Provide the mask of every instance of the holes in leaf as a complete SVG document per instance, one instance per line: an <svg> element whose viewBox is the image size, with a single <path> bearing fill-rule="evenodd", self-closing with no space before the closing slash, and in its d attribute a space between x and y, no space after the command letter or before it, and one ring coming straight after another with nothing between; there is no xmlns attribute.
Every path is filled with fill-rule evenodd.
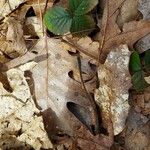
<svg viewBox="0 0 150 150"><path fill-rule="evenodd" d="M33 8L34 7L30 7L27 12L25 16L25 17L29 17L36 16L35 12Z"/></svg>
<svg viewBox="0 0 150 150"><path fill-rule="evenodd" d="M73 75L73 71L72 70L68 72L68 76L73 79L74 79Z"/></svg>
<svg viewBox="0 0 150 150"><path fill-rule="evenodd" d="M68 72L68 76L75 81L79 83L81 82L77 80L74 75L74 72L72 70Z"/></svg>
<svg viewBox="0 0 150 150"><path fill-rule="evenodd" d="M38 52L33 50L32 53L37 55L38 53Z"/></svg>
<svg viewBox="0 0 150 150"><path fill-rule="evenodd" d="M76 55L80 52L76 51L77 52L70 51L68 49L68 53L72 56L78 56Z"/></svg>

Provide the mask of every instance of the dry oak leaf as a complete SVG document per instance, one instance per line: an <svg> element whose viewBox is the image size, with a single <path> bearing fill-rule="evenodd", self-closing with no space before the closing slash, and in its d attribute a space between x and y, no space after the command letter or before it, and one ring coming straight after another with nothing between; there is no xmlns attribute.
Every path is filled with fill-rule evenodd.
<svg viewBox="0 0 150 150"><path fill-rule="evenodd" d="M34 81L35 89L35 94L37 102L42 109L45 110L49 108L51 108L54 113L58 119L59 121L58 128L61 124L61 130L63 130L66 134L73 135L75 134L74 131L76 127L81 125L75 117L71 114L67 108L67 102L73 102L81 105L87 107L87 111L89 111L89 114L93 114L93 110L91 105L90 104L86 94L84 90L81 85L81 83L79 79L79 75L77 58L76 56L72 56L68 51L64 49L62 45L61 40L47 38L47 43L45 38L42 38L36 45L33 50L39 52L39 53L38 57L34 60L37 62L40 60L44 60L39 62L37 66L33 68L32 72ZM81 61L86 63L84 71L84 74L86 74L86 80L88 81L90 77L90 73L92 72L92 69L90 69L90 65L83 60ZM93 121L91 116L91 118L87 118L85 119L89 119L89 123ZM46 49L48 50L48 54L49 56L47 61L47 53ZM94 124L96 123L91 123Z"/></svg>
<svg viewBox="0 0 150 150"><path fill-rule="evenodd" d="M116 6L118 7L113 7L113 6L116 2L115 0L106 0L105 7L102 20L102 24L100 36L100 62L104 63L105 60L107 55L111 49L115 48L122 44L126 44L131 48L132 48L134 43L141 38L150 33L150 21L142 21L144 20L136 21L132 21L123 25L122 32L119 28L116 22L117 17L119 12L118 10L121 5L123 3L123 0L118 0L117 3L119 4L121 4Z"/></svg>
<svg viewBox="0 0 150 150"><path fill-rule="evenodd" d="M47 38L47 43L45 38L42 38L37 44L34 48L33 51L39 52L38 56L34 61L39 62L37 66L32 69L32 72L34 83L35 96L38 104L43 110L43 117L45 125L45 129L46 129L51 140L55 143L59 143L63 141L63 140L67 142L66 138L70 139L74 138L76 139L81 138L79 139L85 138L86 142L93 144L94 143L98 146L104 149L109 149L112 143L112 139L108 136L101 135L101 134L96 137L93 136L85 127L67 108L69 102L73 102L79 105L83 108L81 111L85 110L85 116L81 119L86 119L89 129L91 125L95 125L93 114L93 109L91 104L88 99L84 89L82 88L81 83L78 76L79 76L77 58L74 53L73 55L65 49L65 47L61 41L62 40ZM88 80L87 76L91 74L92 70L89 65L84 58L81 58L81 68L84 64L83 74L86 74L86 79L87 81L86 86L88 86ZM80 139L77 145L83 146L83 144L79 145ZM74 71L71 76L70 71ZM77 113L81 113L78 108ZM47 57L47 51L48 53L48 60ZM89 141L93 138L92 142ZM79 129L83 128L83 130Z"/></svg>

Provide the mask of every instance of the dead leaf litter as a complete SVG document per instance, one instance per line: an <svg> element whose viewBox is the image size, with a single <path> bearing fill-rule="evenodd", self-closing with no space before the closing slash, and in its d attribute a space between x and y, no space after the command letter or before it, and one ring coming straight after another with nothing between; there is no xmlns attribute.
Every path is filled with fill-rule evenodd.
<svg viewBox="0 0 150 150"><path fill-rule="evenodd" d="M124 149L131 150L150 150L150 122L149 118L150 112L150 91L149 87L141 92L137 92L132 89L131 78L129 71L129 63L132 50L134 49L141 53L149 49L150 31L149 12L150 0L102 0L98 6L92 11L93 15L97 21L100 31L93 35L78 38L68 34L63 36L54 36L46 30L43 24L42 19L46 9L54 5L67 7L67 0L53 1L37 0L12 0L8 1L2 0L0 3L0 59L1 68L0 89L0 149L21 149L26 150L33 149L38 150L42 149L75 150L94 150ZM149 83L150 77L147 75L144 79ZM97 14L100 10L101 14ZM96 11L96 18L94 15Z"/></svg>

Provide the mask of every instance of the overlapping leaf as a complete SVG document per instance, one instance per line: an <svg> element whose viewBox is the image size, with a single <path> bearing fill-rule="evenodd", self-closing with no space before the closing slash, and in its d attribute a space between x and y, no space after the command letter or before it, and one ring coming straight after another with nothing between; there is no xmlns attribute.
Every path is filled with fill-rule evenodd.
<svg viewBox="0 0 150 150"><path fill-rule="evenodd" d="M44 22L46 26L48 29L49 30L54 33L60 35L58 34L63 34L69 31L71 26L72 20L71 16L69 14L64 8L60 7L57 6L57 7L50 8L46 13L44 16Z"/></svg>
<svg viewBox="0 0 150 150"><path fill-rule="evenodd" d="M142 69L142 67L140 59L138 52L137 53L136 51L132 53L130 57L130 64L129 65L131 74L133 74L135 72L143 70Z"/></svg>
<svg viewBox="0 0 150 150"><path fill-rule="evenodd" d="M69 0L69 10L70 10L72 14L77 15L83 15L89 12L90 11L97 5L98 1L99 0Z"/></svg>
<svg viewBox="0 0 150 150"><path fill-rule="evenodd" d="M49 9L44 16L44 22L47 28L52 32L57 35L66 33L71 30L71 32L79 32L80 36L81 34L80 30L81 31L83 31L82 33L87 34L91 32L94 29L95 25L93 18L91 16L87 15L86 14L94 8L98 2L98 0L69 0L69 6L68 11L61 7L54 7ZM88 30L88 32L84 31L86 30Z"/></svg>
<svg viewBox="0 0 150 150"><path fill-rule="evenodd" d="M72 22L71 31L72 33L76 32L80 35L83 34L81 35L86 35L91 32L94 28L95 27L95 23L92 17L88 15L85 15L81 16L74 16Z"/></svg>
<svg viewBox="0 0 150 150"><path fill-rule="evenodd" d="M145 60L145 65L148 70L150 70L150 50L147 50L145 53L144 62Z"/></svg>
<svg viewBox="0 0 150 150"><path fill-rule="evenodd" d="M148 85L149 84L145 81L144 77L144 73L142 69L142 66L140 58L138 52L135 51L131 54L129 68L130 68L130 72L132 76L132 80L133 88L137 91L145 90L143 89L146 88Z"/></svg>

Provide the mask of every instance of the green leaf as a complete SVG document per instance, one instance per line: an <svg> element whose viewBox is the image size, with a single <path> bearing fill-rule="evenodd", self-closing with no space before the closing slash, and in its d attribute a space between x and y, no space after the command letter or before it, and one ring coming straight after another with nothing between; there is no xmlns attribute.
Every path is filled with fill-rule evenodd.
<svg viewBox="0 0 150 150"><path fill-rule="evenodd" d="M140 59L138 52L135 51L131 54L130 58L129 67L131 74L135 73L136 72L141 70L142 68L141 62Z"/></svg>
<svg viewBox="0 0 150 150"><path fill-rule="evenodd" d="M69 0L69 10L70 10L72 14L77 15L83 15L87 13L93 9L98 3L98 0Z"/></svg>
<svg viewBox="0 0 150 150"><path fill-rule="evenodd" d="M83 36L88 34L94 29L95 25L95 23L92 17L88 15L84 15L82 16L77 16L73 17L71 28L71 33L77 33L77 35L79 35Z"/></svg>
<svg viewBox="0 0 150 150"><path fill-rule="evenodd" d="M143 71L138 71L134 73L132 77L132 81L133 87L136 91L142 91L147 87L150 85L145 81L144 76L144 75Z"/></svg>
<svg viewBox="0 0 150 150"><path fill-rule="evenodd" d="M49 30L55 34L60 35L61 35L68 32L69 30L70 32L71 22L72 24L72 19L68 12L63 8L61 7L56 6L58 7L56 7L50 8L46 13L44 16L44 23L45 25L48 29Z"/></svg>
<svg viewBox="0 0 150 150"><path fill-rule="evenodd" d="M148 70L150 70L150 50L147 50L145 53L144 62L145 60L145 65Z"/></svg>

